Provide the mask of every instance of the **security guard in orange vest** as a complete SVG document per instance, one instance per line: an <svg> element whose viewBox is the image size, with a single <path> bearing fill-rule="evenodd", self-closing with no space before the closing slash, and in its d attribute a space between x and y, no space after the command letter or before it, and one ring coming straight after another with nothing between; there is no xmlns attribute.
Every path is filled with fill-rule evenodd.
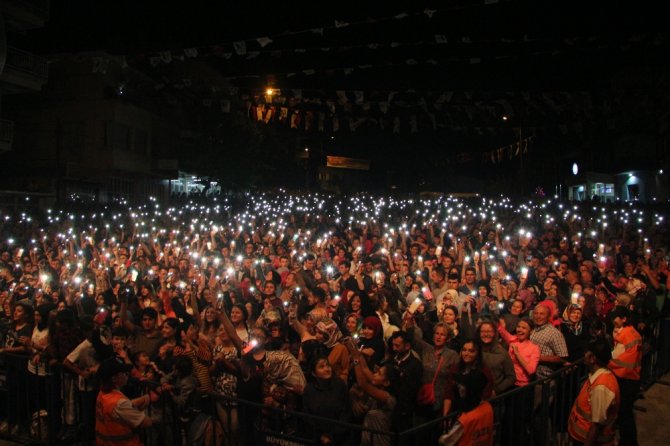
<svg viewBox="0 0 670 446"><path fill-rule="evenodd" d="M488 382L487 377L479 370L474 369L465 374L458 374L453 377L461 400L461 406L463 411L450 431L440 437L439 442L440 446L492 446L494 438L494 417L492 405L487 401L482 401L482 393Z"/></svg>
<svg viewBox="0 0 670 446"><path fill-rule="evenodd" d="M152 401L150 394L144 395L131 401L119 390L127 383L130 366L114 358L109 358L102 363L98 373L101 383L101 389L96 400L96 446L141 446L142 444L137 428L145 428L151 426L151 420L143 411Z"/></svg>
<svg viewBox="0 0 670 446"><path fill-rule="evenodd" d="M568 423L568 432L573 441L573 445L614 445L614 424L620 404L620 394L616 376L606 367L611 358L610 347L604 339L600 339L590 342L584 355L584 363L588 369L589 375L583 385L572 408Z"/></svg>
<svg viewBox="0 0 670 446"><path fill-rule="evenodd" d="M612 359L609 364L610 370L616 375L621 393L621 407L619 413L619 423L620 437L619 446L637 446L637 434L633 408L635 400L640 389L640 384L642 353L642 339L640 335L631 324L631 313L626 307L617 306L610 314L614 327L614 348L612 352Z"/></svg>

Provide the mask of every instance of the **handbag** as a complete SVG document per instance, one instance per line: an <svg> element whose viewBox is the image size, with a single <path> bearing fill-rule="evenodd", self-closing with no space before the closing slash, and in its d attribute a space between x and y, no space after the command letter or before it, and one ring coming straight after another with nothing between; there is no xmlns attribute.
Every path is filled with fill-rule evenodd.
<svg viewBox="0 0 670 446"><path fill-rule="evenodd" d="M417 396L417 404L424 406L433 406L435 403L435 393L434 384L438 375L443 358L441 354L432 382L423 384L419 389Z"/></svg>

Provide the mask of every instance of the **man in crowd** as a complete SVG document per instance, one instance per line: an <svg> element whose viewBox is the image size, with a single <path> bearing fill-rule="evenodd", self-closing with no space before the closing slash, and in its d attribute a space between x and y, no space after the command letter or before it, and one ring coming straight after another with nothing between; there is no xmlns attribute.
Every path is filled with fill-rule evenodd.
<svg viewBox="0 0 670 446"><path fill-rule="evenodd" d="M584 356L584 364L587 368L589 374L580 391L570 413L568 424L568 430L574 446L581 445L615 445L615 436L614 425L620 406L620 392L616 377L607 367L612 357L609 345L603 338L590 342Z"/></svg>

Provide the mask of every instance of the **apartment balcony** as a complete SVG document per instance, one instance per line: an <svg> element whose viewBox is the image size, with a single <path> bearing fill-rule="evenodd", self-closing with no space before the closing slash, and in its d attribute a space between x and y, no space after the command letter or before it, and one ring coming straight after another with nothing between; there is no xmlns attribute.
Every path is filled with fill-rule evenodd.
<svg viewBox="0 0 670 446"><path fill-rule="evenodd" d="M1 0L0 5L4 19L7 31L23 31L32 29L43 28L50 15L50 0Z"/></svg>
<svg viewBox="0 0 670 446"><path fill-rule="evenodd" d="M39 91L46 83L48 79L48 63L47 59L14 47L8 46L5 66L0 79L2 83L2 90L3 94L23 93L34 91Z"/></svg>
<svg viewBox="0 0 670 446"><path fill-rule="evenodd" d="M14 130L14 122L10 120L0 119L0 154L11 150L13 142Z"/></svg>

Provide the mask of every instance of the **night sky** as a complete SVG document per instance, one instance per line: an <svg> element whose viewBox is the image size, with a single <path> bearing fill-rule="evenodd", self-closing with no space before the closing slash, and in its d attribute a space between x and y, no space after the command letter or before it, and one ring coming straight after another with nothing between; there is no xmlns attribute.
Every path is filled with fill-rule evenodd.
<svg viewBox="0 0 670 446"><path fill-rule="evenodd" d="M300 131L276 124L267 138L292 150L309 144L321 153L371 159L376 167L393 175L406 174L437 185L444 168L487 179L500 173L500 167L487 162L502 147L517 143L519 135L532 138L530 167L538 178L547 178L546 164L559 165L578 159L588 168L614 173L623 167L614 160L602 160L595 156L623 137L655 134L657 116L667 106L657 89L658 74L668 72L668 6L642 6L634 2L614 2L602 7L586 2L511 1L461 1L412 3L403 8L362 2L355 8L340 2L274 2L264 5L251 2L164 2L53 0L50 20L44 28L9 37L19 46L46 56L97 50L124 57L131 67L146 73L158 83L175 76L177 62L152 64L151 59L165 51L182 54L185 49L198 48L197 62L203 63L233 86L238 96L257 98L269 84L291 98L338 102L338 91L345 91L350 105L337 110L359 127L323 131ZM237 41L247 42L245 55L237 55L232 44ZM262 36L273 40L265 47L256 42ZM389 112L379 111L385 102L391 103ZM641 159L639 168L655 162ZM399 128L393 131L396 116Z"/></svg>

